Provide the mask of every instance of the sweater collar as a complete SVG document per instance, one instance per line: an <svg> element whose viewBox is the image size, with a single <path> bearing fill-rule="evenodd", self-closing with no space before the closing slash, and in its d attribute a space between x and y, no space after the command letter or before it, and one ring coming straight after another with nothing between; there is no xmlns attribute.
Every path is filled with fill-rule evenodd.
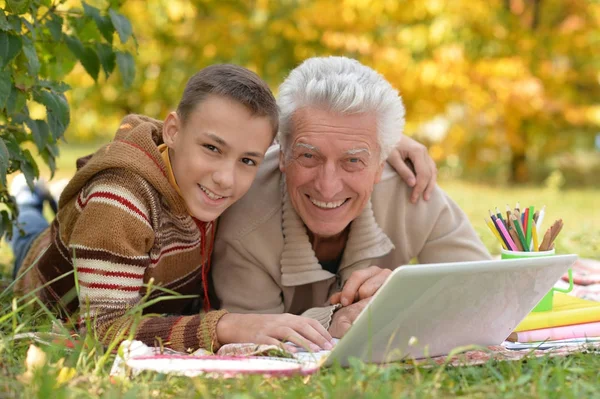
<svg viewBox="0 0 600 399"><path fill-rule="evenodd" d="M288 195L285 182L285 174L281 175L282 203L282 220L284 243L281 259L282 285L287 286L296 286L313 283L334 277L334 275L321 267L312 248L305 225L293 207ZM375 220L371 201L369 201L360 215L352 222L339 269L340 271L353 264L365 260L384 256L394 249L394 245Z"/></svg>
<svg viewBox="0 0 600 399"><path fill-rule="evenodd" d="M164 143L158 146L158 151L160 152L163 162L165 163L167 175L169 182L179 195L183 198L182 194L176 180L173 172L169 152L169 147Z"/></svg>

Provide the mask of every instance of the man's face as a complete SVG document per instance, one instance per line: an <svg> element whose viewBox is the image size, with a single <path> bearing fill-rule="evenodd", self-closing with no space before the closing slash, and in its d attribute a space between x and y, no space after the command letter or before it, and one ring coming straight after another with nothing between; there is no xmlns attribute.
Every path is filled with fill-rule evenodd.
<svg viewBox="0 0 600 399"><path fill-rule="evenodd" d="M190 114L184 125L176 113L172 113L167 117L163 129L163 138L170 150L170 156L173 172L183 198L191 215L200 220L208 222L217 218L226 209L245 194L251 185L266 151L273 139L272 128L267 117L255 117L242 105L228 98L209 95Z"/></svg>
<svg viewBox="0 0 600 399"><path fill-rule="evenodd" d="M280 169L286 176L287 189L293 206L307 227L314 235L322 237L332 237L343 232L346 227L362 212L370 197L374 186L380 179L384 164L380 160L380 150L377 138L376 116L371 113L351 115L341 115L314 108L306 108L296 111L293 117L293 130L286 149L280 154Z"/></svg>

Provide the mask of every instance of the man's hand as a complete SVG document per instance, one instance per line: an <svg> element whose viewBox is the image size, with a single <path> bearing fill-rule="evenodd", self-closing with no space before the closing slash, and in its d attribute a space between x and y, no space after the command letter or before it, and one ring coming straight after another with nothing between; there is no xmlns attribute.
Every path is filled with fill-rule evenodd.
<svg viewBox="0 0 600 399"><path fill-rule="evenodd" d="M431 193L435 186L437 175L437 169L434 161L429 155L426 147L420 143L404 135L401 140L389 156L387 161L397 172L401 177L413 190L411 197L411 202L416 203L422 193L425 201L429 200ZM414 165L416 176L405 163L405 159L410 159Z"/></svg>
<svg viewBox="0 0 600 399"><path fill-rule="evenodd" d="M300 316L288 314L236 314L230 313L222 316L217 325L217 338L220 344L237 343L252 343L282 346L289 351L295 352L295 347L281 343L288 341L298 346L314 351L318 351L322 349L331 350L332 346L331 342L332 338L328 331L316 320Z"/></svg>
<svg viewBox="0 0 600 399"><path fill-rule="evenodd" d="M370 300L370 298L367 298L346 307L341 308L334 313L331 324L329 328L329 333L335 338L341 338L347 331L351 326L354 321Z"/></svg>
<svg viewBox="0 0 600 399"><path fill-rule="evenodd" d="M330 303L333 304L341 303L343 306L347 306L351 304L356 300L360 300L372 297L390 275L392 271L389 269L383 269L376 266L371 266L368 268L353 272L345 283L342 291L333 294L330 298Z"/></svg>

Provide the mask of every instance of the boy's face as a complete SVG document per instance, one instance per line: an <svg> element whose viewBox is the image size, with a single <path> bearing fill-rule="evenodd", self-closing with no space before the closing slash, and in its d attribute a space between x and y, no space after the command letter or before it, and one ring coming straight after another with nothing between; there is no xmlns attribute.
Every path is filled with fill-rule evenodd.
<svg viewBox="0 0 600 399"><path fill-rule="evenodd" d="M185 124L174 111L166 119L163 128L163 139L169 148L172 167L174 175L191 216L206 222L214 220L247 192L251 185L266 151L273 139L272 128L268 117L253 116L244 106L226 97L210 95L195 107Z"/></svg>

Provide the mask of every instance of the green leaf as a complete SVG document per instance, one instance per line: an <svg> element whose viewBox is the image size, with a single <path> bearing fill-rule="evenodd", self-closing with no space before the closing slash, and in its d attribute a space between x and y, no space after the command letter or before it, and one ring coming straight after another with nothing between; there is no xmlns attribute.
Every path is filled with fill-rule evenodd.
<svg viewBox="0 0 600 399"><path fill-rule="evenodd" d="M113 40L113 36L115 31L113 24L110 17L101 15L100 10L83 2L84 13L89 16L93 18L95 22L98 29L102 35L108 42L112 44Z"/></svg>
<svg viewBox="0 0 600 399"><path fill-rule="evenodd" d="M23 173L30 188L34 188L34 181L39 175L39 170L36 162L29 150L24 150L23 155L25 160L20 162L20 169Z"/></svg>
<svg viewBox="0 0 600 399"><path fill-rule="evenodd" d="M59 150L58 146L56 142L48 142L46 146L50 154L55 158L59 156Z"/></svg>
<svg viewBox="0 0 600 399"><path fill-rule="evenodd" d="M70 121L70 115L68 103L64 95L51 91L42 90L34 92L34 100L46 106L48 123L53 137L56 140L63 135Z"/></svg>
<svg viewBox="0 0 600 399"><path fill-rule="evenodd" d="M36 120L28 119L26 122L27 126L30 128L33 140L40 153L44 150L50 134L49 131L48 124L43 120Z"/></svg>
<svg viewBox="0 0 600 399"><path fill-rule="evenodd" d="M12 29L13 30L19 33L20 33L21 29L21 19L19 16L15 15L9 15L7 18L8 21Z"/></svg>
<svg viewBox="0 0 600 399"><path fill-rule="evenodd" d="M15 14L23 14L27 12L30 4L32 0L6 0L6 6L8 10Z"/></svg>
<svg viewBox="0 0 600 399"><path fill-rule="evenodd" d="M45 71L44 76L47 76L50 81L62 81L68 73L72 71L75 65L79 63L78 59L69 48L65 42L65 41L56 43L56 46L53 48L51 56L48 58L48 62L42 63L42 69Z"/></svg>
<svg viewBox="0 0 600 399"><path fill-rule="evenodd" d="M3 138L0 137L0 182L4 188L7 184L6 177L10 158L9 153Z"/></svg>
<svg viewBox="0 0 600 399"><path fill-rule="evenodd" d="M56 14L51 14L45 25L49 30L54 41L59 41L62 39L62 32L63 18Z"/></svg>
<svg viewBox="0 0 600 399"><path fill-rule="evenodd" d="M17 140L11 135L7 136L4 136L4 143L8 150L10 160L20 161L19 162L25 161L25 158Z"/></svg>
<svg viewBox="0 0 600 399"><path fill-rule="evenodd" d="M97 54L92 48L88 47L84 47L82 43L76 38L72 36L65 35L66 44L71 51L79 60L82 64L87 73L96 81L98 77L100 66L100 62Z"/></svg>
<svg viewBox="0 0 600 399"><path fill-rule="evenodd" d="M41 154L44 161L49 168L51 173L51 179L53 178L56 170L56 165L55 156L48 150L47 146Z"/></svg>
<svg viewBox="0 0 600 399"><path fill-rule="evenodd" d="M11 27L7 19L3 10L1 8L0 10L0 30L6 31L11 29Z"/></svg>
<svg viewBox="0 0 600 399"><path fill-rule="evenodd" d="M12 84L11 73L10 71L0 71L0 109L4 109L9 98L11 93Z"/></svg>
<svg viewBox="0 0 600 399"><path fill-rule="evenodd" d="M54 90L58 93L63 93L71 89L69 85L64 82L54 81L44 80L40 80L38 83L39 86L42 87Z"/></svg>
<svg viewBox="0 0 600 399"><path fill-rule="evenodd" d="M10 95L7 101L6 108L8 115L13 115L21 112L26 104L27 99L27 95L22 91L18 89L13 85L11 91Z"/></svg>
<svg viewBox="0 0 600 399"><path fill-rule="evenodd" d="M114 70L116 64L115 63L116 56L112 49L112 46L102 43L98 43L96 47L100 61L107 79Z"/></svg>
<svg viewBox="0 0 600 399"><path fill-rule="evenodd" d="M3 69L12 59L18 55L22 47L22 43L21 39L17 36L4 32L0 32L0 69Z"/></svg>
<svg viewBox="0 0 600 399"><path fill-rule="evenodd" d="M124 16L111 8L109 11L110 18L114 27L117 31L120 39L122 43L125 43L132 34L132 27L130 21Z"/></svg>
<svg viewBox="0 0 600 399"><path fill-rule="evenodd" d="M116 56L117 60L117 64L122 77L125 88L129 88L131 85L135 77L135 65L133 57L130 53L122 52L117 52Z"/></svg>
<svg viewBox="0 0 600 399"><path fill-rule="evenodd" d="M35 76L38 74L40 68L40 64L36 50L32 41L28 38L24 36L23 45L23 51L28 61L28 71L30 75Z"/></svg>

